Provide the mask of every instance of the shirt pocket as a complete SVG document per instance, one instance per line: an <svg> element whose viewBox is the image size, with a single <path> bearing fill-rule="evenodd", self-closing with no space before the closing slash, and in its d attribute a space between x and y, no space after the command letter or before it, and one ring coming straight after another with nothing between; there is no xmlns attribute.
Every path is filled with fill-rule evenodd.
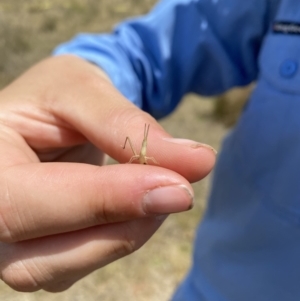
<svg viewBox="0 0 300 301"><path fill-rule="evenodd" d="M265 38L259 57L259 64L260 74L270 85L283 92L290 93L299 93L300 91L300 35L279 34L271 33Z"/></svg>

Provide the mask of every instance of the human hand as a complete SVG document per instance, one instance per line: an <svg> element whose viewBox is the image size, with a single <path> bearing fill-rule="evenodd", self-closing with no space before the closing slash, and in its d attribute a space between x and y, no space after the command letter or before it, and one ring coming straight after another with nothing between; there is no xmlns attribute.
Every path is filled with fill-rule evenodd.
<svg viewBox="0 0 300 301"><path fill-rule="evenodd" d="M161 224L166 214L188 210L192 206L193 192L189 182L198 181L207 175L213 167L215 155L208 147L189 141L172 139L151 116L141 111L120 95L103 73L96 67L74 56L62 56L48 59L36 65L0 92L0 263L1 279L15 290L32 291L42 289L55 292L65 290L78 280L93 271L136 250L145 243ZM159 162L159 166L125 164L102 166L104 153L121 162L128 162L131 156L130 149L124 151L121 147L127 135L131 136L134 144L141 145L144 123L151 124L148 140L148 153Z"/></svg>

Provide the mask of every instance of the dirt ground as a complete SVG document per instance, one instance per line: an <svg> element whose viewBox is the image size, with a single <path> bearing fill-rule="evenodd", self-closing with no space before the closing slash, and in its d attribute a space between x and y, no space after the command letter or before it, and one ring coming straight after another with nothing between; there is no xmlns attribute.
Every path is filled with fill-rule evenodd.
<svg viewBox="0 0 300 301"><path fill-rule="evenodd" d="M66 301L96 300L107 301L129 300L134 301L167 301L178 284L184 276L191 264L192 244L196 226L201 218L209 188L209 177L203 181L194 185L196 200L195 207L189 212L170 216L161 228L147 244L137 252L102 269L83 279L66 292L55 294L46 293L42 291L28 294L15 292L0 282L0 300L17 301L55 300ZM69 39L78 32L100 32L109 31L114 24L127 17L147 12L156 1L152 0L67 0L63 1L59 0L0 0L0 88L5 85L34 63L51 54L52 49L58 44ZM227 130L221 123L217 123L212 117L215 107L214 101L191 95L186 97L177 110L171 115L160 122L174 137L183 137L209 144L219 150L220 142Z"/></svg>

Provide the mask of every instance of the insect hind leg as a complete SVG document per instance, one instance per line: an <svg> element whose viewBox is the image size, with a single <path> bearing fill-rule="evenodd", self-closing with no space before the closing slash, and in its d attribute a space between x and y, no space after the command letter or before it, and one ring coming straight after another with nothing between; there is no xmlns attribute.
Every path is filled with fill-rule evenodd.
<svg viewBox="0 0 300 301"><path fill-rule="evenodd" d="M140 157L140 155L136 155L132 156L130 160L128 161L130 162L126 162L129 164L133 162L134 160L138 160Z"/></svg>
<svg viewBox="0 0 300 301"><path fill-rule="evenodd" d="M156 164L159 165L159 164L154 157L145 157L147 163L147 160L151 160L152 161Z"/></svg>

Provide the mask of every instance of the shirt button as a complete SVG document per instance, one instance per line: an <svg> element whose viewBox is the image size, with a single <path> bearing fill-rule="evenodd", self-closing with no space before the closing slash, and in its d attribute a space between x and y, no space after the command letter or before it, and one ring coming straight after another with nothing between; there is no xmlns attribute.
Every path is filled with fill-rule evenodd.
<svg viewBox="0 0 300 301"><path fill-rule="evenodd" d="M297 61L291 59L287 59L281 64L280 69L280 75L285 78L292 78L296 73L298 68L298 64Z"/></svg>

